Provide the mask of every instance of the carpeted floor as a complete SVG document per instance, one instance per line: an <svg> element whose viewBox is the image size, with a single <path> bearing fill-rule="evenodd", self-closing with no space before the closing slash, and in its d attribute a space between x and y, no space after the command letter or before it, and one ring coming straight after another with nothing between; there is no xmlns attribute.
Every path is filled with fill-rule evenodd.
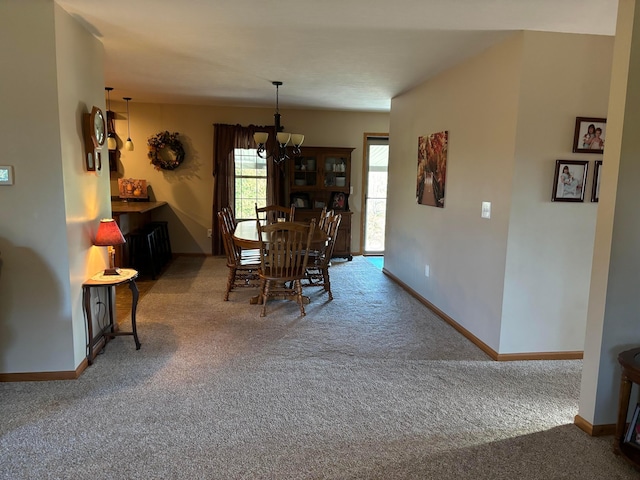
<svg viewBox="0 0 640 480"><path fill-rule="evenodd" d="M0 479L434 479L478 480L489 479L637 479L639 475L611 452L612 437L591 438L572 424L578 405L581 361L561 361L496 363L405 292L361 256L350 262L335 262L331 270L334 302L315 289L306 290L311 298L306 317L300 317L296 304L284 301L269 302L266 318L259 318L259 306L247 303L254 290L233 291L229 302L222 302L226 272L223 258L179 257L140 302L138 314L142 350L136 351L130 337L117 337L77 381L0 383Z"/></svg>

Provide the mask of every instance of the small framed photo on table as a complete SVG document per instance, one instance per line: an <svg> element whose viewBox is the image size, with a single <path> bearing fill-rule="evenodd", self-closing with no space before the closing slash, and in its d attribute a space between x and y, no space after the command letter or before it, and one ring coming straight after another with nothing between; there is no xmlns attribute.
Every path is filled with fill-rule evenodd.
<svg viewBox="0 0 640 480"><path fill-rule="evenodd" d="M604 149L606 133L606 118L582 117L577 117L575 127L573 145L573 153L603 153Z"/></svg>
<svg viewBox="0 0 640 480"><path fill-rule="evenodd" d="M557 202L583 202L584 198L584 193L588 167L588 161L560 160L556 160L552 194L552 201Z"/></svg>
<svg viewBox="0 0 640 480"><path fill-rule="evenodd" d="M337 211L341 211L348 210L348 195L342 192L332 192L330 201L329 205L330 209Z"/></svg>

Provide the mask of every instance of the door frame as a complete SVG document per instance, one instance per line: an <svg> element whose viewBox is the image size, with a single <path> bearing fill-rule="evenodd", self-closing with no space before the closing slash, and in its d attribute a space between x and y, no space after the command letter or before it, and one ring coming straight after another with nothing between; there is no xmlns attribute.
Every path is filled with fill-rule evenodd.
<svg viewBox="0 0 640 480"><path fill-rule="evenodd" d="M368 186L368 168L369 164L368 159L368 145L367 140L370 138L378 138L383 137L389 139L389 133L371 132L365 132L363 135L362 172L362 184L361 207L360 212L361 210L360 235L360 246L359 250L364 254L364 238L366 215L366 194Z"/></svg>

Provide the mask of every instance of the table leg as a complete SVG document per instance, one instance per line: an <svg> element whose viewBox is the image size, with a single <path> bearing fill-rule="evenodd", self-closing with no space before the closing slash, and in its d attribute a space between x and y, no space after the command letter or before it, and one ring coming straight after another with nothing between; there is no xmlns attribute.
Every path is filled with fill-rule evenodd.
<svg viewBox="0 0 640 480"><path fill-rule="evenodd" d="M90 366L93 362L93 324L91 310L91 296L89 287L83 287L84 305L85 313L87 320L87 328L88 342L87 361Z"/></svg>
<svg viewBox="0 0 640 480"><path fill-rule="evenodd" d="M134 280L129 281L129 287L132 293L132 306L131 315L132 327L132 331L136 346L136 350L139 350L141 346L137 333L136 318L137 305L139 296L139 291L137 286Z"/></svg>
<svg viewBox="0 0 640 480"><path fill-rule="evenodd" d="M616 430L614 446L614 451L619 454L619 446L623 443L625 435L625 430L632 385L631 381L623 372L621 380L619 399L618 416L616 427Z"/></svg>

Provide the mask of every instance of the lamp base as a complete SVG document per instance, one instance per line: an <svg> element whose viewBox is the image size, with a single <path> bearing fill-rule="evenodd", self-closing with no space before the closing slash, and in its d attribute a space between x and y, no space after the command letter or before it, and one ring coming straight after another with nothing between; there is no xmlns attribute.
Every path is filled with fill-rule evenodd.
<svg viewBox="0 0 640 480"><path fill-rule="evenodd" d="M103 275L108 276L116 275L120 275L120 269L118 268L108 268L104 270Z"/></svg>

